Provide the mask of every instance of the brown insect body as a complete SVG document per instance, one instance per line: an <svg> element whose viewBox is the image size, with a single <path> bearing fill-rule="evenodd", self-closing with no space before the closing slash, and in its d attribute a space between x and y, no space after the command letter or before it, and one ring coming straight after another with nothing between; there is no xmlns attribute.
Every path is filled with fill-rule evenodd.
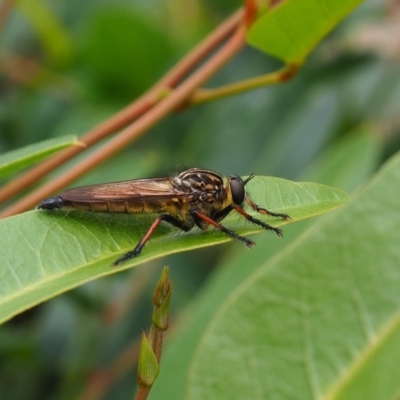
<svg viewBox="0 0 400 400"><path fill-rule="evenodd" d="M275 213L259 207L249 199L244 188L246 184L253 176L244 181L237 175L228 176L226 186L222 177L218 174L212 171L197 168L193 168L180 173L177 177L132 180L119 182L86 186L70 189L63 192L58 196L44 200L38 208L51 210L59 208L64 209L74 209L95 212L124 213L139 213L160 214L151 226L146 234L134 249L116 261L114 265L138 255L162 219L184 231L189 231L195 225L204 230L210 224L227 234L246 243L248 247L255 244L251 241L222 226L219 222L224 218L234 209L250 221L276 233L280 237L281 231L247 214L241 206L244 201L256 211L261 213L288 219L288 215Z"/></svg>

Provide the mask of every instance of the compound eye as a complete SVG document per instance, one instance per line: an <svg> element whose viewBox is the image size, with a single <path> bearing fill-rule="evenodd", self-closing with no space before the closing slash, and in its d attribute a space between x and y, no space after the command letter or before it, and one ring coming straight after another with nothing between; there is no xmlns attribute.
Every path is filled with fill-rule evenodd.
<svg viewBox="0 0 400 400"><path fill-rule="evenodd" d="M230 187L232 195L232 199L235 205L240 205L243 203L245 197L245 193L244 184L242 180L239 176L235 175L231 175L230 178L231 178L230 183Z"/></svg>

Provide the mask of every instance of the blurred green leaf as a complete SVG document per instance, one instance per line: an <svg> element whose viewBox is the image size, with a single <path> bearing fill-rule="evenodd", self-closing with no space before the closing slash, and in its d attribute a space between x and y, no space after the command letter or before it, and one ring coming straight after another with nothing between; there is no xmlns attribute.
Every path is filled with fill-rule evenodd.
<svg viewBox="0 0 400 400"><path fill-rule="evenodd" d="M65 148L75 145L84 146L81 142L77 141L75 136L60 137L62 138L51 139L26 146L22 148L0 155L0 178L8 175L38 162L52 154Z"/></svg>
<svg viewBox="0 0 400 400"><path fill-rule="evenodd" d="M400 206L397 196L397 189L400 183L400 155L389 161L367 188L357 196L345 207L325 217L280 254L268 261L239 284L219 307L203 329L203 333L189 368L188 397L202 399L211 397L221 399L244 398L256 389L259 398L272 398L279 392L284 398L303 399L393 399L399 391L399 373L395 366L400 355L400 325L398 320L400 297L398 288L400 284L400 250L395 232L400 222Z"/></svg>
<svg viewBox="0 0 400 400"><path fill-rule="evenodd" d="M337 131L338 121L340 117L340 106L337 94L332 90L317 88L312 88L302 94L303 101L288 109L286 117L275 128L273 133L268 132L271 128L267 125L264 129L266 134L275 138L258 147L259 154L255 160L256 171L266 170L273 175L296 176L296 180L300 170L301 171L314 160L321 150ZM297 157L299 153L303 157Z"/></svg>
<svg viewBox="0 0 400 400"><path fill-rule="evenodd" d="M90 73L101 87L114 96L118 94L127 95L131 98L135 94L140 93L148 88L160 74L162 66L166 64L171 53L171 46L165 33L154 23L143 15L136 15L131 8L127 9L109 8L96 13L88 20L83 39L82 53L90 69Z"/></svg>
<svg viewBox="0 0 400 400"><path fill-rule="evenodd" d="M156 232L140 257L127 262L118 268L110 268L112 262L135 245L144 235L152 220L150 215L114 215L71 212L49 212L41 210L20 215L0 221L0 236L4 238L2 256L4 260L1 269L3 284L0 290L0 320L3 321L24 310L42 301L90 280L141 264L149 260L169 254L225 242L231 239L219 232L202 232L198 230L176 237L176 229L162 225ZM288 213L294 221L317 215L342 205L348 197L344 192L327 186L311 183L297 183L275 178L258 177L249 184L249 190L252 197L258 204L268 206L271 210ZM262 229L232 215L225 219L223 224L243 235L258 232ZM283 225L286 221L268 218L275 225Z"/></svg>
<svg viewBox="0 0 400 400"><path fill-rule="evenodd" d="M332 185L348 192L353 191L366 181L369 176L374 172L382 158L383 152L383 137L378 127L371 124L363 124L347 134L336 143L329 147L302 175L302 179L315 181L320 183Z"/></svg>
<svg viewBox="0 0 400 400"><path fill-rule="evenodd" d="M252 26L249 31L247 38L251 45L288 63L301 64L308 55L327 33L333 29L340 21L356 7L363 2L360 0L345 0L341 1L331 0L287 0L282 2L270 11L259 18Z"/></svg>
<svg viewBox="0 0 400 400"><path fill-rule="evenodd" d="M73 48L71 39L68 33L60 23L56 16L43 0L29 1L31 0L19 0L17 3L19 9L31 24L34 32L38 36L47 56L48 62L53 65L61 66L69 62L72 56Z"/></svg>

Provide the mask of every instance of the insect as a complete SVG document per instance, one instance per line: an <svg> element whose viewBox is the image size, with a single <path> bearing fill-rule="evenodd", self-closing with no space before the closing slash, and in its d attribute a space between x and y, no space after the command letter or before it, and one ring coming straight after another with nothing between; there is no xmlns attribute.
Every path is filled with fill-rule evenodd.
<svg viewBox="0 0 400 400"><path fill-rule="evenodd" d="M221 176L215 172L209 170L197 168L191 168L174 177L132 180L86 186L69 189L54 197L49 198L41 202L38 208L47 210L62 209L73 209L94 212L121 213L140 213L159 214L146 233L133 250L127 253L114 262L114 266L139 255L147 242L160 223L164 221L186 232L191 230L195 225L204 231L211 225L228 235L245 243L248 248L252 247L255 243L220 224L223 219L233 210L244 216L247 220L277 234L282 237L281 230L253 217L241 207L246 204L259 213L288 220L289 216L285 214L272 212L255 204L246 193L245 186L254 177L254 173L244 180L237 175L231 175L226 178L226 184Z"/></svg>

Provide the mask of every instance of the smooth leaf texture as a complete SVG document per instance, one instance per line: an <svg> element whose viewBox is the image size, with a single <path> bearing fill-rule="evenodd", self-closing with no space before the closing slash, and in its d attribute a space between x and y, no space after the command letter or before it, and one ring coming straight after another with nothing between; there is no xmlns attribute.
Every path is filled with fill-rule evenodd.
<svg viewBox="0 0 400 400"><path fill-rule="evenodd" d="M154 217L147 215L114 215L38 210L0 221L0 237L2 237L2 260L0 272L3 283L0 288L0 321L4 321L19 312L44 300L97 277L110 274L161 256L177 252L221 243L230 240L226 235L212 231L204 232L194 229L187 234L177 234L177 230L167 225L161 225L140 256L124 264L117 269L110 267L111 263L123 253L132 249L145 233ZM297 183L275 178L257 177L247 186L253 199L260 205L267 205L271 210L288 213L294 221L317 215L342 205L347 199L347 195L340 190L326 186L312 183ZM248 234L260 231L258 227L232 215L225 219L223 224L242 234ZM286 222L279 219L265 218L274 225L281 225Z"/></svg>
<svg viewBox="0 0 400 400"><path fill-rule="evenodd" d="M301 179L319 182L337 187L348 192L352 192L368 179L377 168L382 158L383 150L383 140L378 127L372 124L364 124L355 128L327 150L301 175Z"/></svg>
<svg viewBox="0 0 400 400"><path fill-rule="evenodd" d="M382 170L365 190L354 197L350 204L326 216L283 252L279 253L244 280L216 312L206 327L191 366L187 399L216 398L220 399L247 398L289 399L382 400L396 398L400 388L400 372L396 367L400 354L400 250L396 228L400 225L400 205L397 194L400 181L400 156L396 156Z"/></svg>
<svg viewBox="0 0 400 400"><path fill-rule="evenodd" d="M249 43L255 47L288 63L301 64L307 56L328 32L334 28L340 21L356 7L361 4L362 0L344 0L340 1L332 0L286 0L270 11L258 19L250 29L247 38Z"/></svg>
<svg viewBox="0 0 400 400"><path fill-rule="evenodd" d="M0 156L0 177L3 177L38 162L61 149L75 145L83 146L83 143L77 141L75 136L60 137L62 138L51 139L30 145L24 147L16 150L11 151Z"/></svg>

